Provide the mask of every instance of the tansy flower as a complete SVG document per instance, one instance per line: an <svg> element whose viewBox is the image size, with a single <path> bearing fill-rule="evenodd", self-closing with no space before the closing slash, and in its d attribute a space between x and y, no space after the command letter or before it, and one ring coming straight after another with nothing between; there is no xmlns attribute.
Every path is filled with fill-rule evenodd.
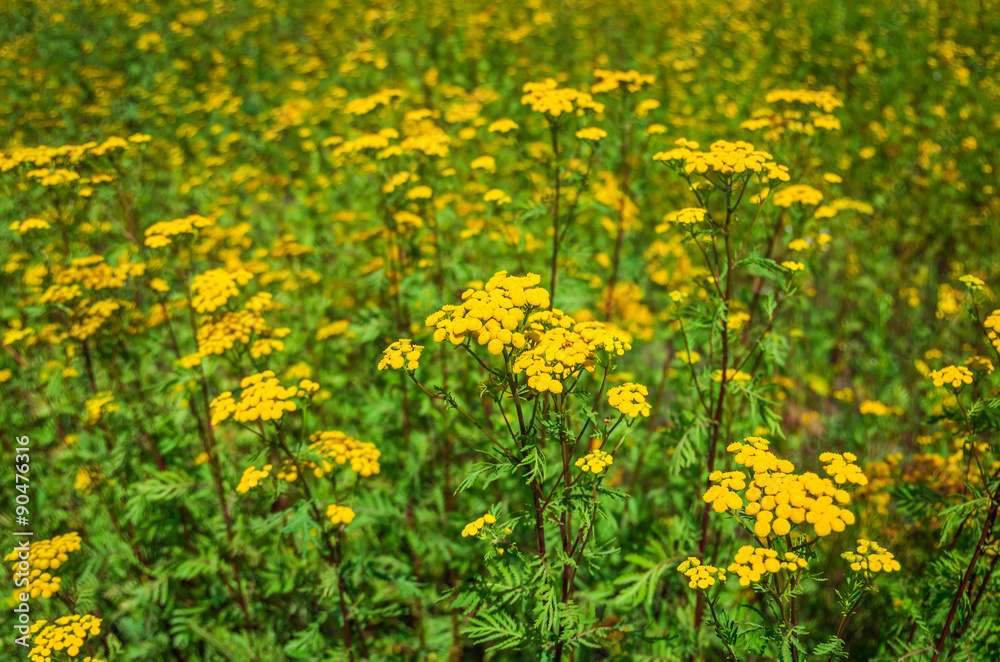
<svg viewBox="0 0 1000 662"><path fill-rule="evenodd" d="M267 477L274 465L266 464L259 470L254 466L247 468L244 472L236 489L237 492L246 493L251 489L257 486L261 480Z"/></svg>
<svg viewBox="0 0 1000 662"><path fill-rule="evenodd" d="M610 405L622 413L632 418L641 415L645 417L649 417L651 409L645 398L648 394L647 388L641 384L633 383L627 383L608 390L608 400Z"/></svg>
<svg viewBox="0 0 1000 662"><path fill-rule="evenodd" d="M114 402L114 395L109 391L103 391L98 393L92 398L85 401L85 407L87 411L87 421L88 425L92 425L98 422L101 418L103 414L116 412L120 409L119 405Z"/></svg>
<svg viewBox="0 0 1000 662"><path fill-rule="evenodd" d="M985 282L977 277L972 275L963 275L959 280L967 286L970 290L977 291L982 291L985 287Z"/></svg>
<svg viewBox="0 0 1000 662"><path fill-rule="evenodd" d="M416 370L419 366L418 362L424 346L412 344L412 340L406 339L401 339L389 345L384 351L382 359L378 365L379 372L388 368L395 370L403 368L405 363L405 369L408 371Z"/></svg>
<svg viewBox="0 0 1000 662"><path fill-rule="evenodd" d="M859 405L859 412L862 414L871 414L877 416L902 415L902 409L897 407L890 407L879 401L869 399L862 401Z"/></svg>
<svg viewBox="0 0 1000 662"><path fill-rule="evenodd" d="M17 232L22 235L31 230L38 229L48 229L52 226L47 221L37 218L29 218L22 221L14 221L9 225L9 229Z"/></svg>
<svg viewBox="0 0 1000 662"><path fill-rule="evenodd" d="M795 261L785 261L781 263L781 266L793 272L802 271L805 267L801 262Z"/></svg>
<svg viewBox="0 0 1000 662"><path fill-rule="evenodd" d="M701 361L701 355L697 352L693 351L689 352L686 350L681 350L675 353L675 357L684 363L693 365Z"/></svg>
<svg viewBox="0 0 1000 662"><path fill-rule="evenodd" d="M557 83L552 77L540 82L529 82L524 85L521 100L522 105L529 105L533 111L559 118L564 113L582 112L589 110L599 113L604 112L604 104L596 102L589 93L584 92L570 88L559 88Z"/></svg>
<svg viewBox="0 0 1000 662"><path fill-rule="evenodd" d="M689 587L698 590L704 590L709 588L715 584L717 579L720 582L725 582L726 578L725 572L720 568L709 565L703 565L701 561L695 557L689 557L677 567L677 570L685 575L689 581Z"/></svg>
<svg viewBox="0 0 1000 662"><path fill-rule="evenodd" d="M314 432L310 437L309 452L322 458L320 465L308 459L302 462L302 469L311 471L315 477L320 478L337 466L349 466L351 470L363 477L380 474L380 460L381 453L373 443L361 441L339 430Z"/></svg>
<svg viewBox="0 0 1000 662"><path fill-rule="evenodd" d="M681 210L668 213L663 218L664 225L656 227L657 232L661 232L667 228L670 223L678 223L684 225L691 225L704 221L706 214L705 208L696 207L694 208L686 208Z"/></svg>
<svg viewBox="0 0 1000 662"><path fill-rule="evenodd" d="M524 332L526 342L524 350L514 363L513 370L514 374L526 373L529 388L542 392L563 393L563 382L582 371L594 372L599 352L606 352L613 356L619 356L632 347L625 339L610 331L602 322L582 322L574 324L574 320L559 309L534 312L529 316Z"/></svg>
<svg viewBox="0 0 1000 662"><path fill-rule="evenodd" d="M57 535L50 539L34 542L29 545L27 558L22 558L17 549L4 556L4 561L12 562L11 568L12 572L26 576L29 583L24 587L15 587L12 596L15 600L22 591L27 592L31 598L50 599L61 587L61 578L53 576L53 572L69 560L69 554L80 549L82 541L77 531L62 535ZM25 561L29 564L27 571L20 564Z"/></svg>
<svg viewBox="0 0 1000 662"><path fill-rule="evenodd" d="M511 202L512 198L499 188L494 188L487 191L483 198L484 201L489 202L495 202L499 205L507 204Z"/></svg>
<svg viewBox="0 0 1000 662"><path fill-rule="evenodd" d="M244 269L237 269L231 272L224 269L212 269L196 275L191 285L192 304L196 311L200 313L213 312L227 303L230 298L238 296L239 292L237 285L246 285L253 277L252 273Z"/></svg>
<svg viewBox="0 0 1000 662"><path fill-rule="evenodd" d="M963 366L956 366L953 365L931 372L930 376L935 386L939 387L949 383L954 388L959 388L964 384L971 384L973 381L973 374L969 369Z"/></svg>
<svg viewBox="0 0 1000 662"><path fill-rule="evenodd" d="M792 241L788 244L788 248L793 251L799 252L808 250L810 247L809 241L803 238L799 238Z"/></svg>
<svg viewBox="0 0 1000 662"><path fill-rule="evenodd" d="M496 171L495 159L493 156L485 155L475 158L470 164L470 168L474 170L481 169L491 173Z"/></svg>
<svg viewBox="0 0 1000 662"><path fill-rule="evenodd" d="M595 127L588 127L578 130L575 134L578 139L585 140L598 141L607 136L607 132L601 128Z"/></svg>
<svg viewBox="0 0 1000 662"><path fill-rule="evenodd" d="M737 552L734 558L734 562L728 567L728 571L739 576L740 585L745 587L753 583L760 582L766 573L776 574L784 569L790 572L795 572L806 567L808 562L790 551L780 556L778 552L772 549L757 548L747 545L741 547Z"/></svg>
<svg viewBox="0 0 1000 662"><path fill-rule="evenodd" d="M100 636L102 620L89 614L81 615L74 614L57 618L51 625L45 620L36 621L30 628L31 638L33 645L27 656L33 662L49 662L53 651L64 651L69 657L76 657L87 644L88 638Z"/></svg>
<svg viewBox="0 0 1000 662"><path fill-rule="evenodd" d="M159 248L172 244L172 237L183 234L196 234L198 230L212 225L212 220L200 215L191 215L186 217L155 223L145 230L145 245L152 248Z"/></svg>
<svg viewBox="0 0 1000 662"><path fill-rule="evenodd" d="M326 514L331 523L335 525L340 524L344 524L345 525L351 523L355 517L355 513L351 508L334 504L330 504L327 508Z"/></svg>
<svg viewBox="0 0 1000 662"><path fill-rule="evenodd" d="M974 372L985 372L986 374L990 374L995 370L991 360L982 356L972 356L966 359L965 365ZM3 381L1 373L0 375L0 381Z"/></svg>
<svg viewBox="0 0 1000 662"><path fill-rule="evenodd" d="M429 199L433 197L433 191L429 186L423 185L419 185L408 191L406 197L411 200L424 199Z"/></svg>
<svg viewBox="0 0 1000 662"><path fill-rule="evenodd" d="M794 464L769 452L769 441L759 437L749 437L728 446L727 451L735 454L734 463L752 471L752 478L747 484L743 497L747 503L743 513L755 518L754 533L758 538L765 539L772 535L783 536L789 533L794 526L805 523L811 524L816 535L825 536L834 531L843 531L846 525L854 524L855 518L852 512L839 506L849 504L851 496L834 482L810 472L796 474ZM853 482L863 485L867 480L854 465L846 465L847 458L857 459L852 455L827 453L820 457L828 463L828 473L844 478L840 482ZM737 492L738 478L719 473L720 481L727 477L732 481L723 489L713 489L722 485L710 487L706 493L707 501L717 508L728 509L731 499L725 490Z"/></svg>
<svg viewBox="0 0 1000 662"><path fill-rule="evenodd" d="M863 486L868 483L868 479L857 465L853 464L858 458L852 453L846 452L842 454L826 452L819 455L819 460L825 463L824 470L828 475L832 476L838 485L848 482Z"/></svg>
<svg viewBox="0 0 1000 662"><path fill-rule="evenodd" d="M598 80L591 87L591 93L604 93L623 89L629 92L637 92L655 82L655 76L651 74L640 74L637 70L624 71L616 70L594 69L594 75ZM645 109L647 113L649 109L659 107L659 101L647 99ZM652 101L655 105L649 104Z"/></svg>
<svg viewBox="0 0 1000 662"><path fill-rule="evenodd" d="M493 133L507 133L518 128L518 124L513 120L504 118L504 119L497 120L490 124L488 128L488 132Z"/></svg>
<svg viewBox="0 0 1000 662"><path fill-rule="evenodd" d="M877 542L859 539L856 551L846 551L841 556L851 564L851 569L855 572L870 574L879 572L887 573L901 570L901 565L888 550L880 546Z"/></svg>
<svg viewBox="0 0 1000 662"><path fill-rule="evenodd" d="M475 340L478 345L486 347L491 355L500 355L505 350L522 349L527 342L522 325L529 310L546 307L550 304L547 290L537 287L541 279L537 274L529 274L523 277L509 276L505 270L497 273L480 289L468 289L462 295L463 302L459 305L447 305L427 318L426 325L434 330L434 341L438 343L447 340L456 346L461 344L468 338Z"/></svg>
<svg viewBox="0 0 1000 662"><path fill-rule="evenodd" d="M652 159L670 164L687 174L699 174L704 175L711 172L726 176L756 173L767 179L790 180L787 167L774 162L771 154L757 149L750 143L743 141L731 142L717 139L710 147L708 152L698 150L698 143L681 139L674 143L679 146L672 150L656 153Z"/></svg>
<svg viewBox="0 0 1000 662"><path fill-rule="evenodd" d="M497 520L492 514L486 513L481 517L472 522L468 523L463 529L461 533L462 537L476 537L482 528L487 524L494 524Z"/></svg>
<svg viewBox="0 0 1000 662"><path fill-rule="evenodd" d="M284 388L272 370L245 377L241 382L241 389L238 402L233 396L232 392L223 392L210 403L212 414L211 424L215 426L232 416L235 421L240 422L279 420L285 412L294 412L297 408L296 403L289 400L298 393L298 388L294 386Z"/></svg>
<svg viewBox="0 0 1000 662"><path fill-rule="evenodd" d="M794 185L785 188L775 193L772 197L772 201L775 206L786 208L790 207L796 203L808 205L818 205L823 199L823 194L813 187L806 185Z"/></svg>
<svg viewBox="0 0 1000 662"><path fill-rule="evenodd" d="M730 510L736 510L743 507L743 501L737 492L744 490L747 486L745 474L741 471L727 472L716 471L709 475L709 480L714 484L703 494L703 502L712 504L713 511L720 513Z"/></svg>
<svg viewBox="0 0 1000 662"><path fill-rule="evenodd" d="M653 99L645 99L638 104L635 109L634 114L637 117L644 117L648 116L649 112L661 107L660 101ZM649 135L649 131L647 128L647 135ZM652 125L649 129L657 125Z"/></svg>
<svg viewBox="0 0 1000 662"><path fill-rule="evenodd" d="M613 457L608 453L598 449L589 453L575 462L575 466L579 467L584 473L591 472L598 475L613 463Z"/></svg>
<svg viewBox="0 0 1000 662"><path fill-rule="evenodd" d="M738 383L751 381L752 377L748 373L732 368L731 368L726 370L726 382ZM715 370L712 376L712 380L716 382L721 382L722 378L722 374L721 370Z"/></svg>

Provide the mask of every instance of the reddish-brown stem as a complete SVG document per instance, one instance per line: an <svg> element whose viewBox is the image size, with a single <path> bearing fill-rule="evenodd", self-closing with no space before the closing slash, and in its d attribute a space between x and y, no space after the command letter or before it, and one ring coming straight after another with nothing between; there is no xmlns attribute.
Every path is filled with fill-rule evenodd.
<svg viewBox="0 0 1000 662"><path fill-rule="evenodd" d="M992 503L985 522L982 534L976 546L952 603L940 636L936 644L931 662L937 662L950 631L952 622L973 574L979 558L989 538L1000 504L1000 483L998 483L996 490L992 496Z"/></svg>

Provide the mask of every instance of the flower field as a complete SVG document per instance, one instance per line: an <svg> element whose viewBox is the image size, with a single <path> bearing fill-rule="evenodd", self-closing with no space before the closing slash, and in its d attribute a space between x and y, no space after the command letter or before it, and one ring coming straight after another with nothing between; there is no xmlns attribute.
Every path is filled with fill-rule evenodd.
<svg viewBox="0 0 1000 662"><path fill-rule="evenodd" d="M582 662L592 660L789 662L1000 661L1000 183L1000 7L992 0L821 1L484 0L11 0L0 7L0 429L3 452L1 660L41 662L377 660Z"/></svg>

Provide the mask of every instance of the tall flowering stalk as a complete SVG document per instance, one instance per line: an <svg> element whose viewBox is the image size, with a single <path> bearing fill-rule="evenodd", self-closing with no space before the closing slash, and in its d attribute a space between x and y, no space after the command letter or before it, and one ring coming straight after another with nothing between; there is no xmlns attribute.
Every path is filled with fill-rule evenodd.
<svg viewBox="0 0 1000 662"><path fill-rule="evenodd" d="M455 589L455 606L473 615L465 632L476 641L490 642L492 647L549 651L555 660L619 627L592 621L573 606L581 562L602 546L598 522L611 492L604 486L616 454L635 421L649 414L645 386L629 383L604 391L618 358L632 348L628 338L597 322L577 322L551 304L550 293L539 286L539 275L512 276L499 271L481 288L464 291L461 304L449 304L426 318L435 342L454 346L478 366L484 395L495 414L474 411L442 387L427 388L417 376L423 348L410 339L399 339L387 348L378 369L400 369L426 394L454 409L479 432L488 458L458 488L468 494L480 482L484 491L493 481L521 489L504 493L490 513L465 525L461 535L489 541L484 558L489 572L517 573L534 588L524 593L525 606L546 614L531 626L513 621L504 606L510 599L504 592L485 600L495 583L473 579ZM525 566L522 570L505 562L512 556ZM532 534L517 533L526 526ZM611 412L602 418L602 408Z"/></svg>

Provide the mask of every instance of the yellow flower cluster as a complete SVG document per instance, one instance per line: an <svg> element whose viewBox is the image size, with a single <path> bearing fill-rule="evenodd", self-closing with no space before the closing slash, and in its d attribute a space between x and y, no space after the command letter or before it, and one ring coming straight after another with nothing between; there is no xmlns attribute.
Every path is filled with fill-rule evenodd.
<svg viewBox="0 0 1000 662"><path fill-rule="evenodd" d="M540 392L563 393L563 381L582 369L594 371L594 356L589 342L572 327L575 320L557 309L550 311L540 311L530 315L524 335L530 342L527 349L514 361L513 374L526 373L529 387Z"/></svg>
<svg viewBox="0 0 1000 662"><path fill-rule="evenodd" d="M8 227L10 230L18 232L18 234L23 235L27 232L34 229L48 229L52 226L47 221L37 218L29 218L22 221L13 221Z"/></svg>
<svg viewBox="0 0 1000 662"><path fill-rule="evenodd" d="M703 174L714 172L725 176L742 174L747 172L761 174L764 178L785 181L790 179L787 167L774 162L771 153L756 150L753 144L743 141L730 142L721 139L711 144L708 152L698 150L699 144L682 138L674 143L679 146L669 151L655 154L653 160L675 164L688 174L694 173Z"/></svg>
<svg viewBox="0 0 1000 662"><path fill-rule="evenodd" d="M351 523L355 517L354 511L349 507L332 504L327 507L326 515L333 525L341 524L345 525Z"/></svg>
<svg viewBox="0 0 1000 662"><path fill-rule="evenodd" d="M491 514L487 513L481 517L472 522L468 523L463 529L461 533L462 537L473 537L477 536L482 528L487 524L495 524L496 518Z"/></svg>
<svg viewBox="0 0 1000 662"><path fill-rule="evenodd" d="M75 311L76 320L71 325L69 331L70 336L80 340L85 340L95 334L112 315L116 311L122 308L122 304L114 300L105 300L93 302L88 299L80 302Z"/></svg>
<svg viewBox="0 0 1000 662"><path fill-rule="evenodd" d="M27 587L14 588L12 596L16 601L20 592L27 590L31 598L37 598L50 599L61 587L61 578L53 576L51 573L32 570L32 576Z"/></svg>
<svg viewBox="0 0 1000 662"><path fill-rule="evenodd" d="M941 369L933 371L929 375L935 386L939 387L948 384L955 388L959 388L964 384L971 384L973 380L973 374L969 369L963 366L950 365Z"/></svg>
<svg viewBox="0 0 1000 662"><path fill-rule="evenodd" d="M641 74L635 70L626 71L614 70L595 69L593 73L598 80L591 87L591 92L595 94L614 91L623 87L629 92L639 92L645 87L651 85L655 82L655 76L651 74Z"/></svg>
<svg viewBox="0 0 1000 662"><path fill-rule="evenodd" d="M244 472L236 489L237 492L246 493L251 489L255 487L265 478L269 475L273 467L271 464L266 464L259 470L254 466L249 467Z"/></svg>
<svg viewBox="0 0 1000 662"><path fill-rule="evenodd" d="M297 387L282 387L274 372L269 370L244 378L241 382L241 389L238 403L233 397L232 392L224 392L214 399L210 405L212 412L212 425L214 426L232 416L235 421L242 422L278 420L287 412L294 412L298 406L289 400L299 392Z"/></svg>
<svg viewBox="0 0 1000 662"><path fill-rule="evenodd" d="M507 133L518 128L519 125L514 121L508 118L504 118L492 122L488 127L488 132L493 133Z"/></svg>
<svg viewBox="0 0 1000 662"><path fill-rule="evenodd" d="M769 451L770 441L761 437L746 437L740 442L734 442L727 447L727 451L735 454L734 460L736 464L747 468L755 474L771 472L790 473L794 472L794 466L790 461L778 457Z"/></svg>
<svg viewBox="0 0 1000 662"><path fill-rule="evenodd" d="M252 311L245 310L228 312L214 320L202 320L199 326L197 335L198 349L197 355L199 359L212 355L222 355L237 343L248 344L253 336L260 337L268 328L262 316Z"/></svg>
<svg viewBox="0 0 1000 662"><path fill-rule="evenodd" d="M743 371L733 368L726 369L726 381L729 383L738 383L747 382L753 379L751 375ZM722 370L715 370L712 374L712 379L714 382L721 383L722 377ZM741 325L737 320L737 324L736 328L738 329ZM734 314L730 319L735 318L739 314Z"/></svg>
<svg viewBox="0 0 1000 662"><path fill-rule="evenodd" d="M401 339L388 346L383 352L383 357L377 367L380 372L388 367L394 370L402 369L405 365L408 371L416 370L419 366L419 360L424 346L413 344L412 340L408 339Z"/></svg>
<svg viewBox="0 0 1000 662"><path fill-rule="evenodd" d="M171 237L182 234L195 234L197 229L211 225L214 221L201 215L191 215L187 217L155 223L145 231L145 245L151 248L159 248L172 244Z"/></svg>
<svg viewBox="0 0 1000 662"><path fill-rule="evenodd" d="M993 311L986 319L984 322L984 327L987 331L987 335L994 347L1000 352L1000 309Z"/></svg>
<svg viewBox="0 0 1000 662"><path fill-rule="evenodd" d="M486 202L495 202L499 205L509 204L513 199L501 189L497 188L493 188L484 193L483 200Z"/></svg>
<svg viewBox="0 0 1000 662"><path fill-rule="evenodd" d="M86 495L91 494L93 489L103 483L107 480L106 476L98 469L89 467L81 467L77 472L74 479L74 490ZM114 484L114 480L109 480L108 484Z"/></svg>
<svg viewBox="0 0 1000 662"><path fill-rule="evenodd" d="M986 285L983 280L973 275L963 275L959 280L967 286L971 290L979 292L984 290Z"/></svg>
<svg viewBox="0 0 1000 662"><path fill-rule="evenodd" d="M879 572L887 573L901 570L901 565L887 549L880 546L877 542L859 539L857 548L855 552L847 551L842 554L842 558L850 562L852 570L856 572L874 573Z"/></svg>
<svg viewBox="0 0 1000 662"><path fill-rule="evenodd" d="M610 355L621 356L632 348L629 335L617 332L600 321L585 321L574 325L574 331L580 335L588 344L589 350L594 353L604 350Z"/></svg>
<svg viewBox="0 0 1000 662"><path fill-rule="evenodd" d="M246 285L253 277L252 273L244 269L238 269L231 271L224 269L212 269L196 275L191 285L192 304L198 313L212 312L225 305L230 298L238 296L239 292L237 285Z"/></svg>
<svg viewBox="0 0 1000 662"><path fill-rule="evenodd" d="M597 127L587 127L576 131L575 136L582 140L596 141L600 140L608 135L606 131Z"/></svg>
<svg viewBox="0 0 1000 662"><path fill-rule="evenodd" d="M703 565L701 561L695 557L689 557L677 567L677 570L685 575L688 579L690 588L702 590L709 588L715 584L717 580L725 583L726 577L724 570L710 565Z"/></svg>
<svg viewBox="0 0 1000 662"><path fill-rule="evenodd" d="M814 218L818 219L825 218L831 218L837 215L841 211L848 210L852 210L869 216L874 214L874 209L870 204L848 198L842 198L832 202L828 205L822 205L814 212Z"/></svg>
<svg viewBox="0 0 1000 662"><path fill-rule="evenodd" d="M734 562L728 567L728 571L739 576L740 585L745 587L753 583L760 582L765 573L775 574L784 569L793 573L808 566L806 560L790 551L781 556L774 549L757 548L747 545L741 547L737 552L734 558Z"/></svg>
<svg viewBox="0 0 1000 662"><path fill-rule="evenodd" d="M734 463L750 470L754 474L742 497L747 501L744 513L755 518L754 534L762 539L771 535L784 536L797 524L810 523L816 535L825 536L834 531L840 532L856 521L851 511L837 504L850 504L850 495L833 481L810 472L795 475L792 463L769 452L769 441L759 437L749 437L727 446L727 451L734 454ZM826 453L822 456L828 464L828 472L847 481L861 483L865 478L854 465L847 464L846 460L854 455ZM724 498L726 507L732 500L727 493L711 486L706 493L706 501L714 504ZM729 478L727 490L735 492L739 477L720 475L718 479Z"/></svg>
<svg viewBox="0 0 1000 662"><path fill-rule="evenodd" d="M550 311L539 311L529 317L525 335L529 342L528 349L515 360L513 371L517 375L523 372L528 376L528 386L536 391L559 393L563 392L563 383L581 368L590 372L594 370L598 352L605 351L610 355L621 356L632 347L626 338L610 329L603 322L587 321L574 324L574 319L557 309Z"/></svg>
<svg viewBox="0 0 1000 662"><path fill-rule="evenodd" d="M706 215L706 211L704 208L697 207L693 208L687 208L677 211L667 213L663 218L663 225L656 227L657 232L665 231L669 226L670 223L678 223L684 225L692 225L703 221Z"/></svg>
<svg viewBox="0 0 1000 662"><path fill-rule="evenodd" d="M447 338L453 345L460 345L468 338L475 338L479 345L485 345L491 354L498 355L506 349L521 349L525 344L525 336L517 330L529 308L544 308L549 306L549 294L545 289L537 287L541 277L533 273L523 277L509 276L505 270L496 274L487 282L482 290L470 289L462 293L463 303L457 306L447 305L427 318L426 325L434 330L434 341L440 343Z"/></svg>
<svg viewBox="0 0 1000 662"><path fill-rule="evenodd" d="M703 495L703 502L712 504L713 511L720 513L724 512L728 509L735 510L743 507L743 501L737 492L746 489L746 476L743 472L737 471L730 472L714 471L708 478L713 483Z"/></svg>
<svg viewBox="0 0 1000 662"><path fill-rule="evenodd" d="M89 290L99 290L123 287L129 277L142 275L146 269L146 264L139 262L130 262L125 258L120 259L117 266L113 266L106 263L104 257L100 255L91 255L86 257L76 258L71 261L68 267L62 268L53 267L53 280L60 285L67 285L78 283Z"/></svg>
<svg viewBox="0 0 1000 662"><path fill-rule="evenodd" d="M855 454L847 452L842 454L829 452L824 452L819 457L820 462L825 463L824 471L833 478L838 485L842 485L847 482L862 486L867 485L868 480L858 465L852 464L858 459Z"/></svg>
<svg viewBox="0 0 1000 662"><path fill-rule="evenodd" d="M325 458L320 466L310 461L303 462L303 468L311 468L317 479L332 470L335 464L340 465L350 464L351 470L364 477L380 474L380 466L379 461L381 453L373 443L360 441L340 431L321 431L311 434L310 439L312 443L308 446L308 450Z"/></svg>
<svg viewBox="0 0 1000 662"><path fill-rule="evenodd" d="M832 112L835 108L843 107L843 102L831 93L826 91L798 90L791 90L779 89L770 91L765 97L765 101L769 104L781 101L787 103L797 103L819 107L828 113Z"/></svg>
<svg viewBox="0 0 1000 662"><path fill-rule="evenodd" d="M859 412L862 414L871 414L876 416L901 415L905 412L899 407L890 407L879 401L870 399L862 401L859 405Z"/></svg>
<svg viewBox="0 0 1000 662"><path fill-rule="evenodd" d="M53 576L48 570L55 571L69 559L69 554L81 548L82 541L77 531L30 544L26 559L22 558L17 549L5 556L4 561L12 562L11 569L14 573L26 574L18 568L22 561L27 561L31 569L27 573L29 584L25 587L14 587L13 594L15 601L19 593L28 592L31 598L40 598L47 599L60 589L61 578Z"/></svg>
<svg viewBox="0 0 1000 662"><path fill-rule="evenodd" d="M558 117L564 113L571 113L575 111L580 115L588 109L601 114L604 110L604 104L596 102L589 93L570 88L559 88L557 83L552 77L540 82L530 82L525 84L522 89L524 93L521 98L522 105L529 105L533 111L549 115L553 117Z"/></svg>
<svg viewBox="0 0 1000 662"><path fill-rule="evenodd" d="M80 179L80 175L73 171L61 168L53 169L43 168L30 171L26 173L27 177L39 179L40 186L53 186L65 184Z"/></svg>
<svg viewBox="0 0 1000 662"><path fill-rule="evenodd" d="M779 207L788 208L797 203L807 205L817 205L822 201L824 196L819 190L807 185L793 185L777 192L772 197L772 201L774 205Z"/></svg>
<svg viewBox="0 0 1000 662"><path fill-rule="evenodd" d="M87 421L88 425L95 425L100 419L103 414L116 412L120 409L119 405L114 402L114 395L109 391L97 392L94 397L85 401L85 407L87 411Z"/></svg>
<svg viewBox="0 0 1000 662"><path fill-rule="evenodd" d="M76 531L56 536L50 539L35 542L30 545L30 560L33 567L43 570L48 569L57 570L64 562L68 561L68 554L81 549L82 539ZM5 557L5 561L12 561L20 557L13 551Z"/></svg>
<svg viewBox="0 0 1000 662"><path fill-rule="evenodd" d="M56 619L51 625L45 620L36 621L30 628L34 645L28 654L28 658L34 662L51 662L53 653L63 651L71 657L77 656L88 638L100 635L103 620L87 613L82 616L74 614ZM85 660L97 662L88 656Z"/></svg>
<svg viewBox="0 0 1000 662"><path fill-rule="evenodd" d="M981 356L971 356L965 360L965 366L969 367L974 372L984 372L988 375L994 371L994 367L992 362L989 358Z"/></svg>
<svg viewBox="0 0 1000 662"><path fill-rule="evenodd" d="M645 399L648 394L647 388L640 384L630 382L608 390L608 395L609 404L622 413L632 418L640 415L646 417L650 415L651 408Z"/></svg>
<svg viewBox="0 0 1000 662"><path fill-rule="evenodd" d="M613 463L613 458L611 454L598 449L589 453L575 462L575 466L579 467L584 473L590 472L597 474L602 472Z"/></svg>

